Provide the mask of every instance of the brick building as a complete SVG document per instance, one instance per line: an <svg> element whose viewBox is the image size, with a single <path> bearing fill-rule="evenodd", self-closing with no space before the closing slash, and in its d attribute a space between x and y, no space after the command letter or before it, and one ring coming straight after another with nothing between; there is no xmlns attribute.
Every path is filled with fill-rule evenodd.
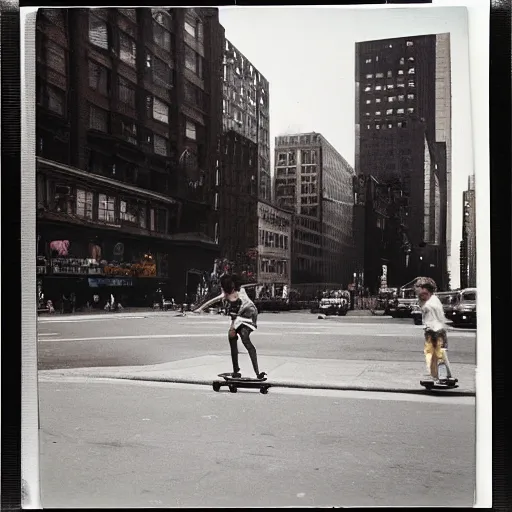
<svg viewBox="0 0 512 512"><path fill-rule="evenodd" d="M186 292L193 293L197 284L188 274L191 269L211 272L212 261L218 254L218 215L214 208L213 186L221 132L222 98L221 80L224 31L218 20L218 9L42 9L37 12L37 121L38 271L44 278L45 296L58 300L62 293L74 291L82 302L90 299L92 286L107 295L113 291L124 296L125 303L137 303L158 286L166 288L168 295L182 301ZM111 280L112 276L122 276L125 281ZM50 245L54 240L68 243Z"/></svg>

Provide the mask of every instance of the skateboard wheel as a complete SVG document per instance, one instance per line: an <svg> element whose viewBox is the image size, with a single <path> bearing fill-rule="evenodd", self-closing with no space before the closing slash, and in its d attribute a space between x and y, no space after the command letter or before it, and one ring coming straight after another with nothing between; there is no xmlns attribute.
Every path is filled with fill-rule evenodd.
<svg viewBox="0 0 512 512"><path fill-rule="evenodd" d="M237 387L233 386L229 386L229 389L231 393L236 393L237 391Z"/></svg>
<svg viewBox="0 0 512 512"><path fill-rule="evenodd" d="M213 386L213 390L217 392L220 391L221 385L220 387L220 383L214 383Z"/></svg>
<svg viewBox="0 0 512 512"><path fill-rule="evenodd" d="M261 394L267 394L268 392L268 388L261 388L260 391Z"/></svg>

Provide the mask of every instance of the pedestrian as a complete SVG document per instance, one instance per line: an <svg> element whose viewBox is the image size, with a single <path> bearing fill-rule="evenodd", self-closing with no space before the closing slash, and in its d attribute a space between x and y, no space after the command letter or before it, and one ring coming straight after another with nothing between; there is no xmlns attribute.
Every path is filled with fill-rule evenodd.
<svg viewBox="0 0 512 512"><path fill-rule="evenodd" d="M251 301L246 292L240 285L237 276L229 275L223 275L220 281L222 291L228 303L228 309L231 320L231 324L228 333L228 338L230 346L233 370L232 377L241 377L240 369L238 359L238 335L240 337L249 354L255 374L258 379L264 379L266 373L259 371L256 349L250 339L251 332L257 328L257 320L258 312L255 304Z"/></svg>
<svg viewBox="0 0 512 512"><path fill-rule="evenodd" d="M446 328L446 319L444 313L443 305L435 293L437 288L436 284L431 278L419 278L415 285L422 313L424 328L424 348L425 360L428 376L436 382L443 384L452 377L447 351L448 349L448 342Z"/></svg>

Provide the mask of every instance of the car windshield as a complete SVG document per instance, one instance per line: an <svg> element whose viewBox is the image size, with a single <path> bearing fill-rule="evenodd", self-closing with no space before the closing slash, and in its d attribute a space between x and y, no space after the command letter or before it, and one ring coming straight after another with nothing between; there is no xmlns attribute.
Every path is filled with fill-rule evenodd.
<svg viewBox="0 0 512 512"><path fill-rule="evenodd" d="M440 297L440 300L442 304L447 305L453 304L455 302L456 296L452 295L447 295L449 296L444 296Z"/></svg>
<svg viewBox="0 0 512 512"><path fill-rule="evenodd" d="M462 295L462 300L465 301L476 301L476 292L467 292Z"/></svg>

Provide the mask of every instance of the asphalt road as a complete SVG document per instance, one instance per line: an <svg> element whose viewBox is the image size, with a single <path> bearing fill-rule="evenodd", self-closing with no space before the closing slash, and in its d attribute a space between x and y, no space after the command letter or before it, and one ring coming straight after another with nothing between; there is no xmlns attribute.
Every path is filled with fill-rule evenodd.
<svg viewBox="0 0 512 512"><path fill-rule="evenodd" d="M142 314L134 317L107 315L100 317L56 317L50 322L38 321L38 357L40 369L143 365L162 363L211 354L226 355L229 359L229 350L226 333L229 321L226 317L210 316L200 316L176 317L174 313L164 313L146 317ZM354 360L399 361L417 361L422 358L423 334L421 328L413 325L412 320L371 317L347 317L319 320L309 313L260 314L258 331L251 336L259 354L273 356ZM476 334L474 330L458 329L449 332L450 361L454 363L475 364Z"/></svg>
<svg viewBox="0 0 512 512"><path fill-rule="evenodd" d="M240 390L236 395L199 386L111 381L62 381L40 383L41 415L40 455L42 503L45 508L74 507L240 507L305 506L472 506L475 481L475 399L330 391L272 390L267 396L251 390Z"/></svg>

